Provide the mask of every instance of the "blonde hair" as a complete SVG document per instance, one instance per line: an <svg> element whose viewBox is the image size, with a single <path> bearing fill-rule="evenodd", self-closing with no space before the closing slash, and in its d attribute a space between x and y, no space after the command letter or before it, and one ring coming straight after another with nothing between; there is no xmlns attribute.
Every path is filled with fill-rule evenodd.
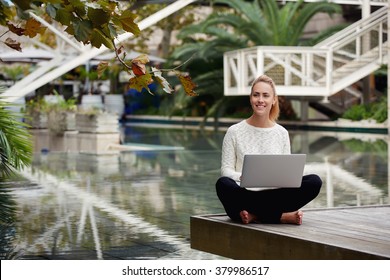
<svg viewBox="0 0 390 280"><path fill-rule="evenodd" d="M273 104L271 109L270 112L269 118L273 121L276 121L278 118L280 113L279 102L274 81L269 76L265 75L261 75L253 81L251 89L251 96L253 92L253 87L258 83L262 82L266 83L270 85L273 91L275 98L275 104Z"/></svg>

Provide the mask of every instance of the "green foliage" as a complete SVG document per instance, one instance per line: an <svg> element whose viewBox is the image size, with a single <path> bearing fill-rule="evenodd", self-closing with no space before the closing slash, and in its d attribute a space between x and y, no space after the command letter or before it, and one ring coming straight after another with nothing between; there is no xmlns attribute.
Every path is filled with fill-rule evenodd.
<svg viewBox="0 0 390 280"><path fill-rule="evenodd" d="M99 48L103 45L110 49L114 50L114 39L123 31L132 33L137 35L141 32L135 21L137 15L126 9L122 9L119 1L103 0L96 1L80 0L65 1L53 0L30 1L26 0L14 0L10 1L16 6L11 6L3 0L1 0L0 11L1 19L0 24L8 27L10 31L20 36L24 35L33 38L38 34L42 34L45 29L40 23L31 17L30 12L39 14L43 11L52 21L56 21L67 27L65 31L84 44L91 44L95 47ZM3 42L13 49L20 50L20 44L10 37ZM18 21L14 23L14 13L18 13ZM13 9L17 11L12 12Z"/></svg>
<svg viewBox="0 0 390 280"><path fill-rule="evenodd" d="M349 109L342 115L343 118L348 119L355 121L357 121L369 118L370 114L369 106L358 104L360 105L354 105Z"/></svg>
<svg viewBox="0 0 390 280"><path fill-rule="evenodd" d="M19 115L7 109L8 103L0 100L0 179L6 178L16 173L16 171L20 170L31 163L32 155L32 143L31 136L26 125L18 120Z"/></svg>
<svg viewBox="0 0 390 280"><path fill-rule="evenodd" d="M368 119L372 119L376 120L377 123L382 123L387 120L388 115L387 110L387 98L383 98L378 102L372 103L368 105L365 105L361 104L352 106L352 107L345 112L342 116L343 118L348 119L355 121L365 120Z"/></svg>
<svg viewBox="0 0 390 280"><path fill-rule="evenodd" d="M41 112L46 112L48 109L48 105L46 101L41 97L38 97L38 98L27 101L25 107L25 113L28 115L33 115L34 112L38 113Z"/></svg>
<svg viewBox="0 0 390 280"><path fill-rule="evenodd" d="M388 145L387 142L381 139L376 140L371 142L365 141L358 139L350 139L342 141L345 146L352 151L356 153L364 153L376 155L383 156L383 158L387 160Z"/></svg>
<svg viewBox="0 0 390 280"><path fill-rule="evenodd" d="M59 95L57 91L54 90L54 96L56 97L57 101L52 103L47 103L46 101L44 106L43 111L48 111L46 112L52 111L71 112L75 112L77 109L77 102L75 98L64 99L61 95Z"/></svg>
<svg viewBox="0 0 390 280"><path fill-rule="evenodd" d="M29 68L31 68L27 65L4 65L4 66L0 68L2 70L0 70L6 77L7 78L13 80L11 81L16 81L27 75L29 72Z"/></svg>

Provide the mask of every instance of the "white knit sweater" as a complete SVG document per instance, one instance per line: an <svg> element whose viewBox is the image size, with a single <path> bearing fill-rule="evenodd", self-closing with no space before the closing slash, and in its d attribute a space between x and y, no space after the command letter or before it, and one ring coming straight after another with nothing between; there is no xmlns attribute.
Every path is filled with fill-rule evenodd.
<svg viewBox="0 0 390 280"><path fill-rule="evenodd" d="M248 124L246 120L245 120L233 125L227 130L223 141L221 167L221 175L229 177L236 181L240 180L242 169L244 154L291 154L290 141L288 132L285 128L278 124L276 124L272 127L268 128L259 128Z"/></svg>

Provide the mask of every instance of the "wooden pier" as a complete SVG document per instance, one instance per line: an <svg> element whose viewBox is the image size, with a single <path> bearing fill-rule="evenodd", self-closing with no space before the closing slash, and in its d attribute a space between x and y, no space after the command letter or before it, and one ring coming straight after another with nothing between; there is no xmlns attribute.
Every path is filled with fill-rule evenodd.
<svg viewBox="0 0 390 280"><path fill-rule="evenodd" d="M304 210L303 225L271 224L253 224L245 225L233 222L224 214L195 216L191 217L191 248L234 259L256 259L279 260L297 259L302 260L353 260L390 259L390 205L382 206L356 207Z"/></svg>

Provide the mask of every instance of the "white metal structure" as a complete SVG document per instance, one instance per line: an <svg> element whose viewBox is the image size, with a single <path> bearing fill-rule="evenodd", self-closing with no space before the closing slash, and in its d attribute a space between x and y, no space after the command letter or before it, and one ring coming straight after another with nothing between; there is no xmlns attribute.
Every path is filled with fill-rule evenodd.
<svg viewBox="0 0 390 280"><path fill-rule="evenodd" d="M260 46L228 52L224 54L224 95L249 95L252 80L261 74L266 74L272 77L278 86L278 94L282 96L309 97L326 98L342 90L378 69L383 64L387 64L387 33L388 7L383 7L369 16L353 24L331 37L312 47L290 47Z"/></svg>
<svg viewBox="0 0 390 280"><path fill-rule="evenodd" d="M84 45L71 39L65 32L48 23L41 18L31 13L32 16L50 29L57 37L61 41L61 45L56 51L56 56L49 61L41 63L39 67L33 72L18 82L13 86L7 89L2 95L5 101L13 102L33 91L65 74L78 66L82 65L108 50L107 47L95 48L90 45ZM151 26L197 0L178 0L138 23L140 30L143 30ZM125 33L117 37L116 43L120 43L134 36L132 33ZM49 48L44 45L40 46L45 49ZM67 52L62 52L59 50L64 50Z"/></svg>

